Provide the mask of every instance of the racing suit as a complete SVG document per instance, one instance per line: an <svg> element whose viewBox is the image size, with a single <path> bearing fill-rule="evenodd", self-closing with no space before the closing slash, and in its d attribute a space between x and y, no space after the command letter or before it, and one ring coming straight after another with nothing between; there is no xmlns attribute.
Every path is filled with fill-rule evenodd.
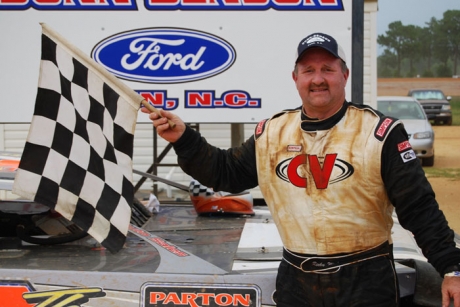
<svg viewBox="0 0 460 307"><path fill-rule="evenodd" d="M397 119L386 117L370 107L345 101L342 108L333 116L325 120L308 119L301 109L283 111L257 125L254 136L238 147L225 150L212 146L197 132L187 127L185 133L173 146L178 156L178 163L184 171L203 184L217 191L239 192L259 186L280 233L287 256L297 257L346 255L353 252L370 250L386 243L391 244L392 211L394 207L401 225L412 233L428 260L442 276L447 268L460 262L460 250L455 248L454 235L437 203L432 189L415 154L411 148L402 123ZM386 257L372 258L354 265L312 274L283 259L280 266L277 283L277 298L279 306L354 306L379 305L375 300L377 293L382 295L381 306L397 306L397 284L391 252ZM331 292L304 293L310 288L335 290ZM354 290L348 291L352 283ZM367 294L369 300L362 299ZM287 277L295 281L290 283Z"/></svg>

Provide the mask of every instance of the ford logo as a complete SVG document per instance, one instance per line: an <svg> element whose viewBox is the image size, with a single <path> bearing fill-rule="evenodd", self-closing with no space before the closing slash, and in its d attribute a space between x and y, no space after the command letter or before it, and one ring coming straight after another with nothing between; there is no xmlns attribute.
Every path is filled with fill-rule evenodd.
<svg viewBox="0 0 460 307"><path fill-rule="evenodd" d="M234 62L236 58L236 53L233 47L226 41L216 36L204 32L175 28L151 28L147 29L140 29L116 34L101 41L93 49L91 55L94 60L102 65L110 72L116 76L126 80L150 83L176 83L194 81L211 77L228 69Z"/></svg>

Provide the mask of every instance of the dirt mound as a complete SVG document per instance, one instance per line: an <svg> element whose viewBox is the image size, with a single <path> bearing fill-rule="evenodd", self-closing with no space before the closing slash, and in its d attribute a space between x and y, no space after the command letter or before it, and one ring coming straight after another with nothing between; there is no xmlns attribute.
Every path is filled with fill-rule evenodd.
<svg viewBox="0 0 460 307"><path fill-rule="evenodd" d="M434 167L439 168L455 168L460 169L460 159L458 154L460 151L460 126L434 126L435 134L435 160ZM436 194L436 198L450 225L456 233L460 234L460 223L459 204L458 200L460 199L460 180L454 180L446 178L428 178Z"/></svg>
<svg viewBox="0 0 460 307"><path fill-rule="evenodd" d="M434 88L441 89L446 95L451 96L460 96L460 78L379 78L377 84L377 95L382 96L390 95L403 96L407 95L409 90L415 88Z"/></svg>

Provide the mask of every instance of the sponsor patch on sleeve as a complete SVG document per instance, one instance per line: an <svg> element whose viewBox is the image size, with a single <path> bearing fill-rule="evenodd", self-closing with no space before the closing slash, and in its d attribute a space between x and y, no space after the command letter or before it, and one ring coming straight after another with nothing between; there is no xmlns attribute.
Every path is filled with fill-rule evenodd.
<svg viewBox="0 0 460 307"><path fill-rule="evenodd" d="M375 133L376 137L377 137L380 139L384 138L385 134L387 133L389 128L394 121L393 119L389 118L385 118L380 124L377 128L376 132Z"/></svg>
<svg viewBox="0 0 460 307"><path fill-rule="evenodd" d="M406 163L417 158L415 153L412 149L401 153L400 154L400 155L404 163Z"/></svg>
<svg viewBox="0 0 460 307"><path fill-rule="evenodd" d="M265 124L267 121L267 119L263 119L265 120L260 121L256 127L255 130L255 138L258 139L263 132L265 128Z"/></svg>
<svg viewBox="0 0 460 307"><path fill-rule="evenodd" d="M407 141L402 142L397 145L398 147L398 151L401 152L406 150L412 148L409 142L409 141L405 140Z"/></svg>

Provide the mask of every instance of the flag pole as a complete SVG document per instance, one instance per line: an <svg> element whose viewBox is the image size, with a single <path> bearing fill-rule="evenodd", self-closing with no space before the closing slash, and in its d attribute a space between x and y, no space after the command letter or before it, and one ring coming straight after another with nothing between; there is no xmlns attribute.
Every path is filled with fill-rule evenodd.
<svg viewBox="0 0 460 307"><path fill-rule="evenodd" d="M145 107L150 111L156 113L160 118L163 117L160 113L160 110L156 108L149 103L145 100L145 99L141 101L141 104ZM171 129L173 129L175 127L175 123L168 119L168 122Z"/></svg>
<svg viewBox="0 0 460 307"><path fill-rule="evenodd" d="M139 101L149 110L156 113L161 117L160 111L147 102L143 97L130 88L128 86L106 70L103 66L96 62L77 48L71 48L67 47L73 45L65 38L55 31L49 27L46 23L40 22L42 29L43 33L53 38L53 40L60 42L60 46L70 53L75 55L75 57L81 61L92 67L94 72L98 72L99 74L103 76L106 81L112 88L117 88L121 90L116 92L123 93L128 102L132 103L132 105L138 108L140 107ZM168 120L168 122L171 128L175 128L175 124L172 121Z"/></svg>

